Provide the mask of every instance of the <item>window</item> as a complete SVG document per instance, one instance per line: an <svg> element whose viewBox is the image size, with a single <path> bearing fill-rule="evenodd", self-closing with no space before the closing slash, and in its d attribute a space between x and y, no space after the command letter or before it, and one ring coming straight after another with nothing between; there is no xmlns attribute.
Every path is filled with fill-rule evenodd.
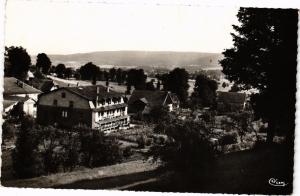
<svg viewBox="0 0 300 196"><path fill-rule="evenodd" d="M74 102L73 101L69 101L69 107L73 108L72 107L74 106Z"/></svg>
<svg viewBox="0 0 300 196"><path fill-rule="evenodd" d="M62 92L61 96L63 97L61 98L65 98L66 96L65 92Z"/></svg>
<svg viewBox="0 0 300 196"><path fill-rule="evenodd" d="M67 111L62 111L62 117L67 118Z"/></svg>
<svg viewBox="0 0 300 196"><path fill-rule="evenodd" d="M57 106L57 100L55 98L53 101L53 105Z"/></svg>

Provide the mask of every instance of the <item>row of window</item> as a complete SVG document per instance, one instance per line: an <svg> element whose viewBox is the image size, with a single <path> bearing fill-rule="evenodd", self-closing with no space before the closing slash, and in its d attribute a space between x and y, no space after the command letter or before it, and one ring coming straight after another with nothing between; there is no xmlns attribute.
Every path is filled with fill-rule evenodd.
<svg viewBox="0 0 300 196"><path fill-rule="evenodd" d="M125 110L125 106L124 108L116 109L117 112L124 112ZM109 110L108 112L107 110L107 115L112 114L116 111L114 110ZM99 115L103 116L104 114L103 110L102 112L98 112L98 116Z"/></svg>

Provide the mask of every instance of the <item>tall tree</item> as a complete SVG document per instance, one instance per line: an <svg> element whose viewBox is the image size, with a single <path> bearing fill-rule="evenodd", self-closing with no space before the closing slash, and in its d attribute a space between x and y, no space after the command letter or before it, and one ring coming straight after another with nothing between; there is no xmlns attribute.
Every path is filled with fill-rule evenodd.
<svg viewBox="0 0 300 196"><path fill-rule="evenodd" d="M205 75L204 75L201 74L196 77L195 88L194 86L194 91L191 98L192 102L192 106L196 107L215 107L216 101L216 91L218 87L218 85L216 81L212 79L209 78Z"/></svg>
<svg viewBox="0 0 300 196"><path fill-rule="evenodd" d="M154 91L155 89L154 82L156 81L154 79L150 79L152 80L146 83L146 90L149 90Z"/></svg>
<svg viewBox="0 0 300 196"><path fill-rule="evenodd" d="M232 33L234 44L233 48L223 51L224 59L220 61L223 71L228 79L235 82L241 90L245 90L253 88L257 89L259 92L251 96L251 102L257 118L261 118L268 123L268 135L267 140L272 142L275 131L282 131L286 133L289 143L293 145L295 124L295 105L297 54L297 36L298 10L294 9L269 9L241 8L237 15L240 25L232 25L236 33Z"/></svg>
<svg viewBox="0 0 300 196"><path fill-rule="evenodd" d="M99 75L100 69L100 68L91 62L88 62L88 63L81 67L80 68L79 73L80 71L81 78L84 80L92 80L92 79L97 77Z"/></svg>
<svg viewBox="0 0 300 196"><path fill-rule="evenodd" d="M69 79L71 76L72 78L72 74L73 75L75 71L70 67L69 67L65 69L65 77Z"/></svg>
<svg viewBox="0 0 300 196"><path fill-rule="evenodd" d="M63 78L65 73L66 68L64 64L58 64L56 67L55 71L58 77Z"/></svg>
<svg viewBox="0 0 300 196"><path fill-rule="evenodd" d="M51 66L51 62L48 56L44 53L41 53L37 55L36 66L37 70L40 71L45 74L48 74L49 71Z"/></svg>
<svg viewBox="0 0 300 196"><path fill-rule="evenodd" d="M175 93L183 104L186 104L188 96L188 90L189 86L188 81L189 76L188 72L184 69L178 68L173 69L170 73L166 75L162 75L162 78L164 89L172 92Z"/></svg>
<svg viewBox="0 0 300 196"><path fill-rule="evenodd" d="M146 76L143 69L130 69L127 74L127 86L134 86L135 89L140 90L144 90L146 86L146 84L147 74Z"/></svg>
<svg viewBox="0 0 300 196"><path fill-rule="evenodd" d="M123 70L119 68L118 68L116 72L116 80L120 86L124 81L123 72Z"/></svg>
<svg viewBox="0 0 300 196"><path fill-rule="evenodd" d="M109 72L109 76L111 81L115 81L116 79L116 73L117 71L114 67L110 69Z"/></svg>
<svg viewBox="0 0 300 196"><path fill-rule="evenodd" d="M21 47L10 46L12 47L5 47L5 68L4 73L5 71L5 76L10 76L15 77L19 79L24 80L26 79L29 68L29 67L31 64L31 59L29 55L26 50L23 47L19 46Z"/></svg>
<svg viewBox="0 0 300 196"><path fill-rule="evenodd" d="M25 178L37 176L41 174L42 166L40 165L42 165L39 159L38 152L38 146L39 142L38 133L36 129L34 129L34 119L28 116L26 116L22 119L21 124L21 126L19 131L17 134L16 146L13 152L12 156L13 164L13 168L18 177L23 178Z"/></svg>

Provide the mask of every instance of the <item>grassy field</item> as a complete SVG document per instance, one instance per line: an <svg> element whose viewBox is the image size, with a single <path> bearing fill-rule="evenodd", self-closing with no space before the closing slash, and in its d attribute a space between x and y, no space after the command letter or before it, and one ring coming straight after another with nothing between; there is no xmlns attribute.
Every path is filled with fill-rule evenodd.
<svg viewBox="0 0 300 196"><path fill-rule="evenodd" d="M140 185L131 188L128 190L141 191L179 192L226 193L232 193L239 194L243 193L254 194L289 194L292 190L292 170L290 158L284 149L278 146L269 148L271 147L233 153L221 156L217 160L215 165L212 169L204 171L199 178L192 179L184 175L175 174L167 178L163 178L158 181ZM271 186L268 182L270 178L275 178L281 181L288 183L288 185L284 187L280 186Z"/></svg>

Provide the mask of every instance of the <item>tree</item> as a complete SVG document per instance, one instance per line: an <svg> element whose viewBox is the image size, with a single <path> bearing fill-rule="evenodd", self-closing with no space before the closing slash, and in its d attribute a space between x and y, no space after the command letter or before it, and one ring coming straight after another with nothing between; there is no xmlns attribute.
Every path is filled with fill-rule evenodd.
<svg viewBox="0 0 300 196"><path fill-rule="evenodd" d="M90 167L94 167L103 166L108 164L112 164L118 162L123 158L122 156L122 152L118 143L116 139L112 137L108 136L105 136L104 133L98 130L94 130L89 128L85 126L79 126L74 129L79 133L79 135L81 146L81 151L83 154L83 162L84 166Z"/></svg>
<svg viewBox="0 0 300 196"><path fill-rule="evenodd" d="M37 55L36 65L37 71L40 71L40 69L42 73L47 74L48 74L51 66L51 62L48 56L45 53L41 53Z"/></svg>
<svg viewBox="0 0 300 196"><path fill-rule="evenodd" d="M16 134L16 129L14 125L14 124L7 122L9 121L4 121L4 123L2 125L2 133L3 143L7 138L8 140L14 138Z"/></svg>
<svg viewBox="0 0 300 196"><path fill-rule="evenodd" d="M236 92L240 91L239 87L237 86L239 85L233 84L230 90L228 91L231 92Z"/></svg>
<svg viewBox="0 0 300 196"><path fill-rule="evenodd" d="M117 80L116 79L116 74L117 70L115 68L111 68L109 71L110 80L113 81Z"/></svg>
<svg viewBox="0 0 300 196"><path fill-rule="evenodd" d="M10 47L5 47L5 68L4 73L5 71L5 76L15 77L21 80L25 80L27 76L27 73L31 64L31 59L26 50L20 46L21 47L16 47L12 46Z"/></svg>
<svg viewBox="0 0 300 196"><path fill-rule="evenodd" d="M137 90L144 90L146 86L146 84L147 74L146 76L143 69L130 69L127 74L127 86L135 86L133 87Z"/></svg>
<svg viewBox="0 0 300 196"><path fill-rule="evenodd" d="M154 91L155 89L154 83L154 79L152 79L152 80L146 83L146 90L149 90Z"/></svg>
<svg viewBox="0 0 300 196"><path fill-rule="evenodd" d="M100 71L100 68L91 62L88 62L88 63L81 67L80 66L79 72L81 76L81 79L84 80L92 80L93 78L97 78L98 75Z"/></svg>
<svg viewBox="0 0 300 196"><path fill-rule="evenodd" d="M66 68L64 74L65 72L65 77L69 79L71 76L72 78L73 73L74 75L74 71L71 67L67 67L69 68Z"/></svg>
<svg viewBox="0 0 300 196"><path fill-rule="evenodd" d="M56 67L55 71L57 75L59 78L63 78L64 76L64 75L66 68L64 64L58 64Z"/></svg>
<svg viewBox="0 0 300 196"><path fill-rule="evenodd" d="M208 166L213 162L215 153L213 148L209 141L209 129L202 124L193 122L185 121L177 121L169 125L166 130L166 134L168 137L167 141L162 145L153 145L150 149L149 155L153 157L154 161L161 160L164 166L165 166L169 169L193 174Z"/></svg>
<svg viewBox="0 0 300 196"><path fill-rule="evenodd" d="M240 25L232 25L236 33L232 33L234 44L233 48L223 51L224 59L220 61L223 68L223 72L230 81L234 81L242 90L247 90L253 88L258 90L259 92L251 96L251 104L257 118L262 118L263 121L268 122L268 127L267 140L271 142L275 133L279 131L285 132L290 145L293 146L295 125L295 105L297 54L297 36L298 10L294 9L269 9L241 8L237 15Z"/></svg>
<svg viewBox="0 0 300 196"><path fill-rule="evenodd" d="M28 178L37 176L41 174L43 170L42 167L42 163L37 149L38 149L39 140L37 131L34 127L34 119L28 116L25 116L22 120L20 129L17 135L16 147L15 148L12 155L14 173L15 172L19 178Z"/></svg>
<svg viewBox="0 0 300 196"><path fill-rule="evenodd" d="M195 87L194 85L194 91L191 98L193 107L215 107L216 103L216 91L218 87L218 85L216 81L209 78L205 75L204 75L201 74L196 77Z"/></svg>
<svg viewBox="0 0 300 196"><path fill-rule="evenodd" d="M122 69L118 68L116 74L116 80L119 85L122 85L120 84L124 83L125 80L124 75L124 71Z"/></svg>
<svg viewBox="0 0 300 196"><path fill-rule="evenodd" d="M187 102L188 94L188 90L189 86L188 81L189 76L188 72L184 69L178 68L176 68L169 73L170 74L162 75L162 80L164 88L164 90L166 90L171 91L171 92L176 94L181 102L181 103L186 104Z"/></svg>
<svg viewBox="0 0 300 196"><path fill-rule="evenodd" d="M248 111L243 111L245 112L237 113L232 113L227 115L231 118L231 121L225 121L221 122L226 126L228 126L232 129L237 129L238 132L240 137L241 142L243 142L243 137L247 134L245 133L255 132L256 136L256 139L258 139L257 133L253 128L251 123L253 122L253 115L252 113Z"/></svg>

